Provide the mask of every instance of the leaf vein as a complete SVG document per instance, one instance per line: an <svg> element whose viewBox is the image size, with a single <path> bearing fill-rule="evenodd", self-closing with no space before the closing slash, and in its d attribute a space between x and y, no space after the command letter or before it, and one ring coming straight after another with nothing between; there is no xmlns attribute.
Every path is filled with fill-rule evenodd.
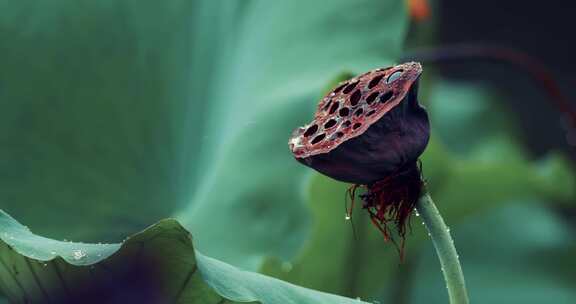
<svg viewBox="0 0 576 304"><path fill-rule="evenodd" d="M23 256L21 257L25 260L27 267L28 265L29 270L33 276L35 281L42 293L48 303L52 302L48 293L41 282L40 278L39 277L33 267L30 261L30 260Z"/></svg>
<svg viewBox="0 0 576 304"><path fill-rule="evenodd" d="M26 291L14 273L11 272L10 269L4 260L0 256L0 263L6 270L6 271L14 281L20 290L24 301L25 302L27 303L30 302L29 297Z"/></svg>
<svg viewBox="0 0 576 304"><path fill-rule="evenodd" d="M197 270L197 265L195 262L192 266L192 267L188 272L184 280L175 297L174 302L176 304L184 292L192 277Z"/></svg>

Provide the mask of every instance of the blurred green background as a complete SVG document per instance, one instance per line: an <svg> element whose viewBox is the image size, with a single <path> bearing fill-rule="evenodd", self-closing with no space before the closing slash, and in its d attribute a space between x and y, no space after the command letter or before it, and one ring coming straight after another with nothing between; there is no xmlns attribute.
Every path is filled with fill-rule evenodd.
<svg viewBox="0 0 576 304"><path fill-rule="evenodd" d="M293 160L286 143L292 129L310 120L318 98L343 73L360 73L369 69L391 65L410 52L428 46L480 40L514 47L540 57L556 74L566 94L574 96L573 57L560 55L574 49L574 42L555 39L570 28L555 14L568 11L569 2L551 1L548 7L517 1L499 10L495 1L484 1L468 8L454 0L436 1L370 0L354 1L223 1L181 0L163 1L110 0L0 1L0 208L38 234L55 239L91 242L117 242L161 219L172 216L193 234L195 247L207 255L247 270L257 271L312 289L380 303L447 303L447 295L434 251L417 217L412 218L413 234L408 238L406 262L400 263L394 247L384 242L361 209L355 212L356 238L344 216L344 185L310 171ZM563 114L554 109L535 83L521 71L505 65L469 63L446 65L425 63L419 98L431 113L432 140L421 161L430 191L453 233L473 303L576 303L576 208L575 147L562 127ZM431 13L424 21L412 16L408 3L428 3ZM535 37L521 32L539 15L538 31L553 34Z"/></svg>

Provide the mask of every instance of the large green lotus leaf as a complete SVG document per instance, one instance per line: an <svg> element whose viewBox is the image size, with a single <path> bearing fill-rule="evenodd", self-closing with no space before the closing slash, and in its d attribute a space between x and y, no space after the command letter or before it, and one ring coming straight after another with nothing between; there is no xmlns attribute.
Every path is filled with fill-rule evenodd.
<svg viewBox="0 0 576 304"><path fill-rule="evenodd" d="M367 215L358 207L353 218L357 237L353 237L351 223L344 220L344 194L349 185L333 181L320 175L316 175L310 188L314 233L301 255L291 264L270 259L263 268L265 272L294 283L308 287L354 297L371 298L377 291L385 288L388 300L397 301L403 280L397 277L410 272L410 259L417 254L423 241L429 241L420 225L412 225L414 231L407 239L407 262L401 265L395 249L390 243L385 243L376 228L372 227ZM431 194L449 225L456 225L476 213L505 204L509 201L536 198L549 202L562 200L573 201L576 197L573 186L574 176L565 160L557 155L552 155L539 162L532 162L520 157L515 146L501 144L499 150L492 146L499 157L475 157L463 158L449 152L438 142L432 141L423 158L423 165ZM418 222L414 216L413 224Z"/></svg>
<svg viewBox="0 0 576 304"><path fill-rule="evenodd" d="M245 271L201 254L194 249L190 233L172 219L163 220L141 232L129 237L121 244L90 244L58 241L38 236L0 210L0 290L14 303L212 303L216 304L245 302L270 304L303 303L366 303L361 301L306 289L259 274Z"/></svg>
<svg viewBox="0 0 576 304"><path fill-rule="evenodd" d="M176 216L198 234L197 240L199 248L211 255L237 265L256 268L262 256L270 254L286 258L294 254L306 235L308 217L303 203L305 196L302 190L307 180L308 171L294 161L287 147L287 139L294 128L305 123L312 118L312 113L324 85L339 72L348 70L356 73L371 68L389 64L399 55L406 24L403 1L351 1L339 0L326 5L326 1L286 1L282 2L258 1L247 2L242 16L232 30L235 34L223 52L223 60L218 66L213 82L215 86L207 119L206 140L202 142L204 151L198 162L203 167L190 208L184 210Z"/></svg>
<svg viewBox="0 0 576 304"><path fill-rule="evenodd" d="M184 165L180 154L184 141L183 126L191 67L186 64L191 48L189 29L191 25L194 2L182 0L166 1L41 1L0 1L0 98L2 105L0 116L0 206L47 236L71 239L120 241L129 231L136 231L168 215L184 198L182 194L190 180L182 178ZM190 133L186 141L197 139L201 134Z"/></svg>
<svg viewBox="0 0 576 304"><path fill-rule="evenodd" d="M529 204L522 202L471 217L465 223L455 226L452 230L460 254L471 302L500 304L509 303L576 303L576 291L573 287L576 283L576 268L566 266L571 265L576 251L575 240L570 228L557 216L536 202ZM448 299L446 293L437 292L445 289L438 262L432 247L428 245L423 249L421 257L414 266L415 270L412 279L414 286L406 295L407 303L446 303Z"/></svg>
<svg viewBox="0 0 576 304"><path fill-rule="evenodd" d="M234 264L255 268L261 256L272 254L285 258L293 254L306 236L308 217L303 202L307 171L292 160L286 143L291 130L309 120L323 85L335 74L348 70L357 73L367 69L391 64L400 54L407 23L403 0L324 1L190 1L60 1L49 3L27 0L0 4L0 66L0 98L4 104L0 116L0 200L3 208L39 231L56 238L117 241L123 236L168 215L174 215L198 235L197 246L207 254Z"/></svg>

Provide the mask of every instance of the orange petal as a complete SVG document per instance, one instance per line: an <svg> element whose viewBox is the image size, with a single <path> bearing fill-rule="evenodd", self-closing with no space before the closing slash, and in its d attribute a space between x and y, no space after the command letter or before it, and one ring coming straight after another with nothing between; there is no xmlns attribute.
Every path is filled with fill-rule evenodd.
<svg viewBox="0 0 576 304"><path fill-rule="evenodd" d="M424 21L428 19L431 15L431 11L430 6L428 0L406 0L411 18L418 22Z"/></svg>

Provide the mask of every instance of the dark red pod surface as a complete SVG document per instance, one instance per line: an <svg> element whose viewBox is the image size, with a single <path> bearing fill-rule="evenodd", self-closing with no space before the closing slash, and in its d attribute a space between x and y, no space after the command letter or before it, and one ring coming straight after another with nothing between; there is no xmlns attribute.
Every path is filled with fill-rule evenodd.
<svg viewBox="0 0 576 304"><path fill-rule="evenodd" d="M295 130L289 141L289 146L295 158L302 163L320 172L337 180L357 184L370 185L385 178L407 166L415 166L417 159L423 152L429 140L430 130L427 113L417 100L418 79L422 71L421 64L414 62L409 62L392 67L374 70L343 82L326 95L320 102L312 122Z"/></svg>

